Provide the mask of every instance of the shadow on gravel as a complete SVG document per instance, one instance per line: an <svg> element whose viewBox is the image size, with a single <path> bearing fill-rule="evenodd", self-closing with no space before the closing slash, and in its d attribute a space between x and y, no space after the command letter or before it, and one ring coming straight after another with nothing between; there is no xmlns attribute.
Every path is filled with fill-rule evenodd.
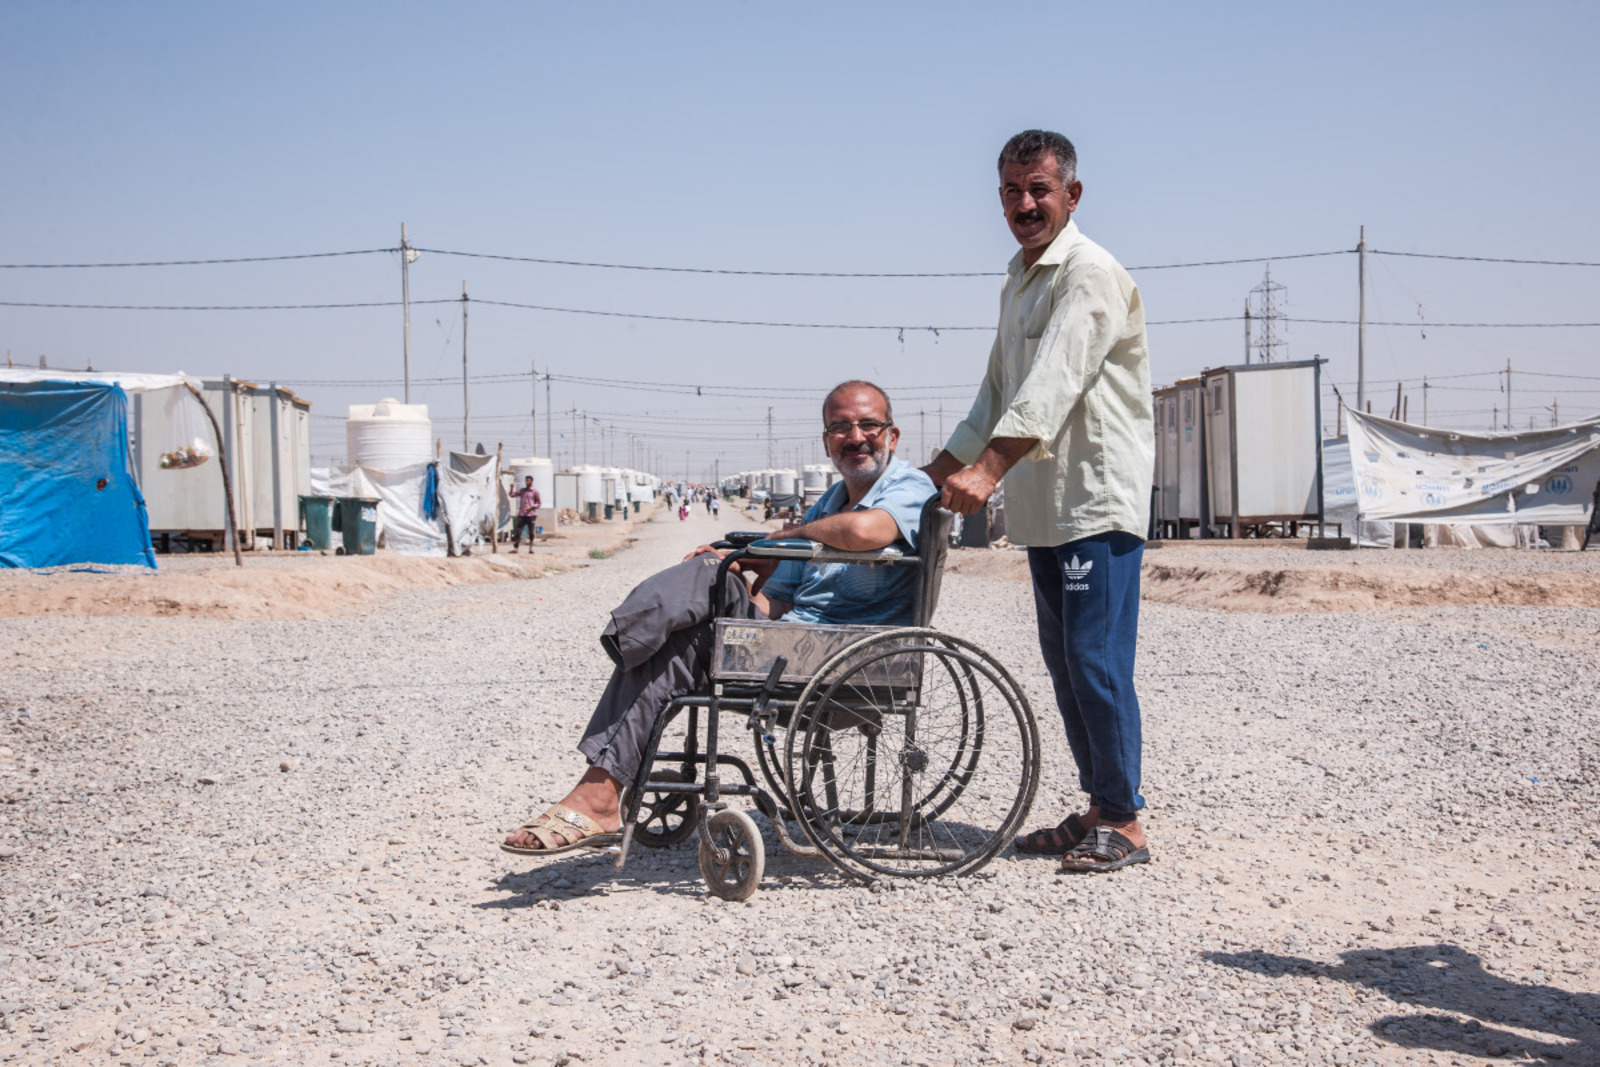
<svg viewBox="0 0 1600 1067"><path fill-rule="evenodd" d="M1600 994L1571 992L1553 986L1518 983L1484 970L1478 957L1450 944L1434 944L1385 950L1367 949L1344 952L1338 966L1264 952L1204 953L1208 961L1274 978L1286 974L1315 975L1374 988L1395 999L1411 1001L1431 1012L1387 1015L1372 1022L1369 1027L1377 1038L1403 1047L1461 1054L1592 1064L1600 1062ZM1549 1035L1543 1039L1525 1036L1517 1030Z"/></svg>
<svg viewBox="0 0 1600 1067"><path fill-rule="evenodd" d="M503 875L493 885L511 896L474 905L479 909L502 910L532 907L544 900L558 901L604 896L618 889L644 889L668 895L699 897L710 895L700 874L693 837L689 843L657 852L633 851L623 872L614 870L610 854L603 858L591 852L568 853L542 861L529 857L529 870ZM811 891L829 891L858 885L820 860L769 853L759 892L798 887Z"/></svg>

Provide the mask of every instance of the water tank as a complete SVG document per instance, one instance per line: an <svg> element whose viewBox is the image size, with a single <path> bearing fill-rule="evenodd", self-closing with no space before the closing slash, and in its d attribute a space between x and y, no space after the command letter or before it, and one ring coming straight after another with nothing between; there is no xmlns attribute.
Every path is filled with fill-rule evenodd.
<svg viewBox="0 0 1600 1067"><path fill-rule="evenodd" d="M789 469L781 469L773 472L773 491L776 496L785 497L796 495L796 475L794 471Z"/></svg>
<svg viewBox="0 0 1600 1067"><path fill-rule="evenodd" d="M829 467L821 465L811 464L803 467L802 482L804 492L808 494L821 492L827 488Z"/></svg>
<svg viewBox="0 0 1600 1067"><path fill-rule="evenodd" d="M371 405L349 405L347 421L347 461L351 464L388 472L434 459L431 423L426 405L406 405L390 397Z"/></svg>
<svg viewBox="0 0 1600 1067"><path fill-rule="evenodd" d="M513 488L520 489L524 484L525 477L531 476L535 487L539 493L544 506L554 507L554 469L551 459L540 457L527 457L507 461L504 466L505 470L512 474L514 479Z"/></svg>
<svg viewBox="0 0 1600 1067"><path fill-rule="evenodd" d="M578 474L578 496L580 509L592 501L601 504L607 503L604 494L604 482L601 468L591 465L581 465L571 468L569 472Z"/></svg>

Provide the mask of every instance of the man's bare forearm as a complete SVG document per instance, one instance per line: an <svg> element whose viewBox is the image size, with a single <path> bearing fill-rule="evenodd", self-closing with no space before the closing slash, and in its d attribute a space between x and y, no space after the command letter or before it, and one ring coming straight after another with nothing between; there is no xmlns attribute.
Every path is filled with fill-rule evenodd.
<svg viewBox="0 0 1600 1067"><path fill-rule="evenodd" d="M779 531L776 536L803 538L820 542L830 547L844 551L869 551L886 547L900 539L900 531L893 518L884 510L873 508L868 510L843 512Z"/></svg>

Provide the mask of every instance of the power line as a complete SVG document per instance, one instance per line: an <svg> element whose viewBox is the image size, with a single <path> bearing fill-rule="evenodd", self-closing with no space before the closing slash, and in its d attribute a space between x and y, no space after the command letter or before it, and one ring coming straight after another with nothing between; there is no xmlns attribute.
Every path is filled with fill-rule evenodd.
<svg viewBox="0 0 1600 1067"><path fill-rule="evenodd" d="M1439 260L1529 265L1576 267L1600 267L1600 262L1532 259L1407 252L1381 250L1369 248L1367 254Z"/></svg>
<svg viewBox="0 0 1600 1067"><path fill-rule="evenodd" d="M385 248L282 255L153 261L102 262L96 263L14 263L0 264L0 269L76 269L133 268L236 264L357 256L398 252L399 248Z"/></svg>
<svg viewBox="0 0 1600 1067"><path fill-rule="evenodd" d="M740 268L721 268L623 263L414 247L414 251L435 255L540 265L641 272L678 273L730 276L826 278L892 278L897 279L1002 277L1004 271L897 272L893 271L807 271ZM195 258L167 260L37 263L0 263L0 269L17 270L110 269L219 265L292 261L398 253L399 247L375 248L275 255ZM1263 263L1352 255L1352 248L1325 251L1127 266L1128 271L1149 271ZM1600 262L1395 251L1369 248L1368 253L1374 255L1451 261L1569 267L1600 267Z"/></svg>

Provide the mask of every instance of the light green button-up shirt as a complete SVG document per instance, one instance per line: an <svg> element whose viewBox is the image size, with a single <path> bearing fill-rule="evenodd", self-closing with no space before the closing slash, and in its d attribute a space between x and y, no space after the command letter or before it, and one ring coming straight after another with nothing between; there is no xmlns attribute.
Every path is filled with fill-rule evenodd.
<svg viewBox="0 0 1600 1067"><path fill-rule="evenodd" d="M1145 537L1148 527L1154 464L1154 424L1143 306L1136 284L1115 259L1069 222L1036 263L1024 269L1021 250L1011 261L1001 296L999 326L983 382L968 415L951 436L945 448L965 464L971 464L993 438L1033 438L1035 445L1004 477L1007 533L1013 544L1048 547L1114 530Z"/></svg>

